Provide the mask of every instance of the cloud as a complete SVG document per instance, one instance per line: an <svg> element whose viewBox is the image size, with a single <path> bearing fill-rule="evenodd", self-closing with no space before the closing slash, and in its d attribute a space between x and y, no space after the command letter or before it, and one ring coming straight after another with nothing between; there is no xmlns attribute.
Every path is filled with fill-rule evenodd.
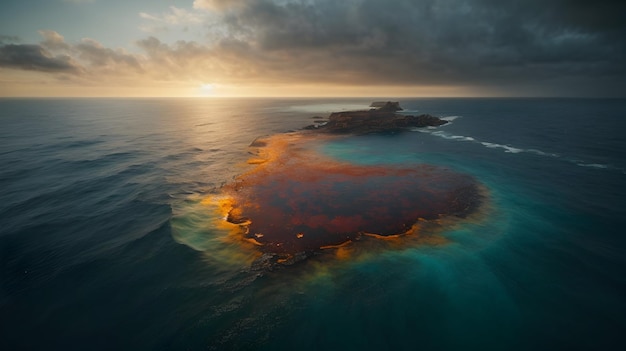
<svg viewBox="0 0 626 351"><path fill-rule="evenodd" d="M68 73L79 73L80 67L74 62L70 56L64 55L53 56L49 51L38 45L7 44L0 47L0 67L47 72Z"/></svg>
<svg viewBox="0 0 626 351"><path fill-rule="evenodd" d="M626 91L626 25L620 17L626 10L626 4L619 1L597 0L592 7L582 0L513 0L505 2L494 0L465 1L461 0L346 0L342 1L320 0L195 0L191 10L173 7L161 14L139 13L142 19L163 26L195 25L194 29L203 31L204 41L180 41L166 43L153 36L136 41L140 54L108 48L89 38L73 44L54 31L41 31L42 44L21 47L23 57L29 49L30 61L38 65L18 64L13 51L19 50L6 44L2 47L4 58L0 65L43 71L45 67L73 68L84 77L128 78L135 77L157 80L198 80L230 84L312 84L438 86L470 86L521 94L552 92L559 94L608 95Z"/></svg>
<svg viewBox="0 0 626 351"><path fill-rule="evenodd" d="M121 49L115 50L105 47L98 42L92 39L84 39L80 42L72 47L72 51L76 53L81 62L85 62L92 70L106 69L110 69L115 73L119 75L120 71L125 72L127 68L137 71L143 70L137 57L128 53Z"/></svg>
<svg viewBox="0 0 626 351"><path fill-rule="evenodd" d="M54 73L72 74L87 79L99 79L106 78L111 75L116 76L134 74L143 72L139 57L131 54L122 49L114 50L106 47L92 39L84 39L75 44L67 43L62 35L54 31L41 29L40 34L44 40L39 44L31 44L27 45L11 44L0 46L0 67Z"/></svg>
<svg viewBox="0 0 626 351"><path fill-rule="evenodd" d="M258 62L259 69L265 70L268 76L281 74L302 79L315 79L313 71L328 81L370 81L395 84L503 84L549 82L560 79L606 77L623 84L625 74L622 62L626 57L625 26L619 14L624 13L626 5L618 1L601 0L592 7L580 0L557 0L549 2L534 0L515 0L504 3L496 0L480 0L473 2L457 0L427 0L421 1L397 0L295 1L250 0L246 2L236 1L196 1L193 6L220 10L221 42L239 42L249 48L243 55Z"/></svg>
<svg viewBox="0 0 626 351"><path fill-rule="evenodd" d="M45 40L41 43L41 46L49 50L56 50L69 51L70 47L65 41L64 37L58 33L54 31L50 30L40 30L39 33Z"/></svg>
<svg viewBox="0 0 626 351"><path fill-rule="evenodd" d="M139 15L142 19L145 19L154 21L165 22L163 19L156 15L152 15L144 12L140 12Z"/></svg>
<svg viewBox="0 0 626 351"><path fill-rule="evenodd" d="M69 3L80 4L89 3L93 3L96 1L94 0L62 0L64 2Z"/></svg>
<svg viewBox="0 0 626 351"><path fill-rule="evenodd" d="M193 8L197 9L201 9L213 11L223 11L232 8L236 8L245 5L246 0L194 0L193 4Z"/></svg>
<svg viewBox="0 0 626 351"><path fill-rule="evenodd" d="M138 15L143 19L153 21L166 23L172 25L180 25L197 24L202 22L204 18L201 14L193 12L187 10L182 8L178 8L174 6L170 6L169 11L159 15L150 14L148 13L142 12Z"/></svg>

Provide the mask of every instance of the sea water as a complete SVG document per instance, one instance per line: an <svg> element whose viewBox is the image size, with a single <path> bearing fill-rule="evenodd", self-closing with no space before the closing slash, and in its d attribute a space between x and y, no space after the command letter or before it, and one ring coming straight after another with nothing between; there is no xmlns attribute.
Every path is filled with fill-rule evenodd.
<svg viewBox="0 0 626 351"><path fill-rule="evenodd" d="M376 134L335 139L319 146L318 151L339 161L368 165L439 165L473 177L484 186L489 196L480 215L444 228L445 244L427 244L372 251L350 257L314 259L273 271L251 270L256 250L227 238L218 216L206 206L206 199L218 195L220 187L255 166L246 165L250 144L256 137L296 130L333 111L367 107L371 99L1 99L0 106L0 343L3 350L23 349L162 350L196 349L313 350L321 349L422 350L485 349L623 349L626 345L626 142L626 100L579 99L402 99L401 104L409 114L429 113L451 121L447 125L391 134Z"/></svg>

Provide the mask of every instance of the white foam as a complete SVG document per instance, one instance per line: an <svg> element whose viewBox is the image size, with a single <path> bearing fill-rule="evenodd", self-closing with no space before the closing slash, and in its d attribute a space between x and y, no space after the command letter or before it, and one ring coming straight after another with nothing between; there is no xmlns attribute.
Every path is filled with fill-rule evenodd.
<svg viewBox="0 0 626 351"><path fill-rule="evenodd" d="M476 140L472 137L458 136L451 136L455 139L458 139L464 141L474 141Z"/></svg>
<svg viewBox="0 0 626 351"><path fill-rule="evenodd" d="M441 117L440 119L450 122L451 122L457 119L463 117L461 116L444 116L446 117Z"/></svg>
<svg viewBox="0 0 626 351"><path fill-rule="evenodd" d="M435 130L440 128L438 127L428 127L424 128L414 128L410 131L425 133L440 137L449 140L478 143L490 149L500 149L507 153L515 154L522 153L529 153L545 157L549 157L557 159L562 159L573 163L579 166L596 169L616 169L622 171L622 173L626 174L626 170L609 165L596 163L588 163L579 159L565 159L561 154L547 152L537 149L523 149L508 145L481 141L469 136L453 135L441 130ZM460 117L461 116L450 116L442 118L450 121Z"/></svg>
<svg viewBox="0 0 626 351"><path fill-rule="evenodd" d="M532 153L543 156L547 156L557 158L561 157L559 156L561 155L554 153L550 153L546 152L536 149L527 149L526 152Z"/></svg>
<svg viewBox="0 0 626 351"><path fill-rule="evenodd" d="M475 141L475 139L471 137L462 136L456 135L451 135L442 131L438 131L436 132L432 132L431 134L447 139L451 140L468 141Z"/></svg>
<svg viewBox="0 0 626 351"><path fill-rule="evenodd" d="M524 149L516 148L511 146L500 144L485 142L481 142L481 144L489 148L500 148L505 150L505 152L513 153L517 153L524 152Z"/></svg>
<svg viewBox="0 0 626 351"><path fill-rule="evenodd" d="M608 169L609 167L608 165L593 163L594 164L584 163L577 163L578 166L585 167L601 169Z"/></svg>
<svg viewBox="0 0 626 351"><path fill-rule="evenodd" d="M434 127L430 126L425 128L421 127L415 127L410 129L410 131L417 132L432 134L432 130L437 129L437 127Z"/></svg>
<svg viewBox="0 0 626 351"><path fill-rule="evenodd" d="M483 142L479 141L472 137L467 136L455 135L450 134L440 130L438 131L433 131L429 127L428 129L420 128L414 128L413 131L417 131L434 135L445 139L452 140L468 142L474 142L479 143L484 146L488 148L497 149L503 149L504 152L517 154L515 153L527 152L534 153L539 155L548 156L559 157L558 155L546 153L540 150L532 149L527 150L507 145L500 144L487 142Z"/></svg>

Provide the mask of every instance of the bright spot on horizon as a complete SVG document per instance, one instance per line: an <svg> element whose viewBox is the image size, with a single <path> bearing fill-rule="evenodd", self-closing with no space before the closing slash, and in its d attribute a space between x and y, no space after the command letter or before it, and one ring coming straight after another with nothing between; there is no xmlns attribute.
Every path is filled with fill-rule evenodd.
<svg viewBox="0 0 626 351"><path fill-rule="evenodd" d="M207 83L205 84L201 84L200 87L200 95L203 96L210 96L214 94L216 88L214 84Z"/></svg>

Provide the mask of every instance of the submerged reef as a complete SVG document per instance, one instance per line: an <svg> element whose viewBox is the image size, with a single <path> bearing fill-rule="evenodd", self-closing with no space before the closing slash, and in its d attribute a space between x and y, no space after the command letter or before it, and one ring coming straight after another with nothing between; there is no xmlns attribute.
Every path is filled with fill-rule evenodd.
<svg viewBox="0 0 626 351"><path fill-rule="evenodd" d="M232 188L233 206L227 218L231 223L242 224L247 227L246 237L258 241L263 252L286 253L291 254L339 245L358 239L364 234L387 236L409 233L417 220L434 220L447 215L466 216L474 207L477 192L472 178L452 172L447 169L426 165L410 168L353 165L329 161L317 163L295 161L275 164L239 178Z"/></svg>
<svg viewBox="0 0 626 351"><path fill-rule="evenodd" d="M255 244L262 254L259 264L267 266L278 263L292 264L323 250L341 247L368 237L379 239L420 235L421 223L440 220L447 217L463 218L473 213L482 203L480 184L472 177L454 172L448 168L424 164L408 166L374 165L358 165L335 160L317 151L319 146L330 139L341 137L335 132L357 134L365 132L394 130L407 123L407 116L396 115L399 103L377 103L378 108L367 111L351 111L331 114L327 123L314 129L276 135L255 140L251 144L255 156L247 162L256 166L252 170L237 177L235 181L222 187L222 196L228 199L222 208L226 221L238 226L243 239ZM446 122L430 116L410 120L419 124L438 125Z"/></svg>

